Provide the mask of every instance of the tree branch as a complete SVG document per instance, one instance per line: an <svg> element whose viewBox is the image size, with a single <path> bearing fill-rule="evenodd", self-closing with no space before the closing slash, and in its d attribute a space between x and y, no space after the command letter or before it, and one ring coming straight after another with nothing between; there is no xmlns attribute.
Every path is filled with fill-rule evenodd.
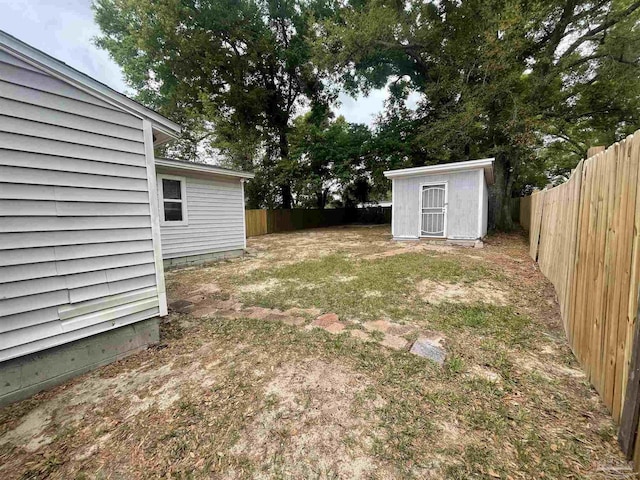
<svg viewBox="0 0 640 480"><path fill-rule="evenodd" d="M575 51L577 48L585 42L599 39L598 35L630 15L640 7L640 1L634 3L622 12L614 17L612 17L602 23L598 26L586 32L579 38L575 40L559 58L559 60L565 58Z"/></svg>

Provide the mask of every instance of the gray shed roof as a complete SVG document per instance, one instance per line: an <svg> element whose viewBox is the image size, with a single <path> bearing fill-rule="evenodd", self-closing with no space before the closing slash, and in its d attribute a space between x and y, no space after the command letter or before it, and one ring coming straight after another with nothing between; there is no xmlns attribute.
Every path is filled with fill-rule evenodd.
<svg viewBox="0 0 640 480"><path fill-rule="evenodd" d="M450 173L469 170L484 169L485 178L488 185L494 184L494 175L493 168L494 158L487 158L476 160L450 163L411 168L383 171L384 175L388 178L408 177L441 173Z"/></svg>

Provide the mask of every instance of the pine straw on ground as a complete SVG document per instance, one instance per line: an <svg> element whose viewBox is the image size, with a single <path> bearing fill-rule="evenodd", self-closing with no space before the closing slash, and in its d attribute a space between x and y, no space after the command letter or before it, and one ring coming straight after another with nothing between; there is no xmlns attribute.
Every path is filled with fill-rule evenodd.
<svg viewBox="0 0 640 480"><path fill-rule="evenodd" d="M380 318L444 334L448 358L443 368L403 350L390 350L370 340L262 319L171 314L162 325L161 344L0 411L0 478L446 478L623 478L627 468L617 448L613 423L593 390L588 386L564 340L552 289L527 257L525 241L518 235L493 235L482 250L433 245L393 243L384 227L317 230L250 239L253 258L170 272L167 277L172 300L201 294L204 302L241 302L246 307L317 309L313 313L336 313L354 329ZM432 285L455 285L456 293L465 288L478 297L473 302L457 301L455 295L434 302Z"/></svg>

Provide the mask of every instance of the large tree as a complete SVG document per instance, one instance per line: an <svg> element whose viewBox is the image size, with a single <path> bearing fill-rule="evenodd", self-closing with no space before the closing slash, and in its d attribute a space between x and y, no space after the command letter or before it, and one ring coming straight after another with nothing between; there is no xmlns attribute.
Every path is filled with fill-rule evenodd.
<svg viewBox="0 0 640 480"><path fill-rule="evenodd" d="M246 168L259 157L262 163L255 167L279 187L279 205L290 209L292 201L288 136L296 110L306 105L330 101L321 81L321 72L311 63L310 36L315 19L323 16L323 10L300 0L94 0L95 18L102 32L96 43L107 51L123 69L126 80L138 93L139 100L182 123L185 128L182 140L177 147L182 157L192 159L198 156L203 144L220 148L231 161L237 160Z"/></svg>
<svg viewBox="0 0 640 480"><path fill-rule="evenodd" d="M353 185L361 183L366 177L370 167L369 163L371 143L371 132L366 125L349 123L341 116L334 120L329 111L319 112L312 111L296 119L291 137L291 152L296 170L294 187L298 205L324 209L333 196L341 197L343 203Z"/></svg>
<svg viewBox="0 0 640 480"><path fill-rule="evenodd" d="M640 125L639 36L637 32L640 2L602 0L582 1L575 0L526 2L511 0L443 0L438 2L373 0L340 1L340 16L324 23L322 34L316 45L316 54L322 64L351 91L364 91L392 83L392 93L401 100L410 91L420 92L421 100L416 111L399 111L383 122L385 127L398 127L409 134L400 140L409 143L409 153L401 158L400 164L432 163L495 156L497 182L492 195L493 224L508 229L512 225L508 199L533 177L540 181L541 170L545 168L560 173L574 165L592 143L610 143L631 132ZM424 151L422 160L415 156Z"/></svg>

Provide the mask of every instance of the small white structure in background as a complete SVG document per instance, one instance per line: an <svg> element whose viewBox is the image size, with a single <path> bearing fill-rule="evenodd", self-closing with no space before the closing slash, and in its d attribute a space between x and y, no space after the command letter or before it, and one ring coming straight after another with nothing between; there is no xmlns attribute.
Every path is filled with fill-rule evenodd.
<svg viewBox="0 0 640 480"><path fill-rule="evenodd" d="M220 258L226 258L243 255L246 245L244 194L244 182L254 177L252 173L237 171L210 165L163 158L159 158L155 161L157 176L157 186L162 246L162 253L165 267L206 262Z"/></svg>
<svg viewBox="0 0 640 480"><path fill-rule="evenodd" d="M403 240L426 238L459 241L474 241L482 238L487 234L488 186L494 183L493 166L494 158L412 168L385 171L383 175L392 180L392 233L394 239Z"/></svg>

